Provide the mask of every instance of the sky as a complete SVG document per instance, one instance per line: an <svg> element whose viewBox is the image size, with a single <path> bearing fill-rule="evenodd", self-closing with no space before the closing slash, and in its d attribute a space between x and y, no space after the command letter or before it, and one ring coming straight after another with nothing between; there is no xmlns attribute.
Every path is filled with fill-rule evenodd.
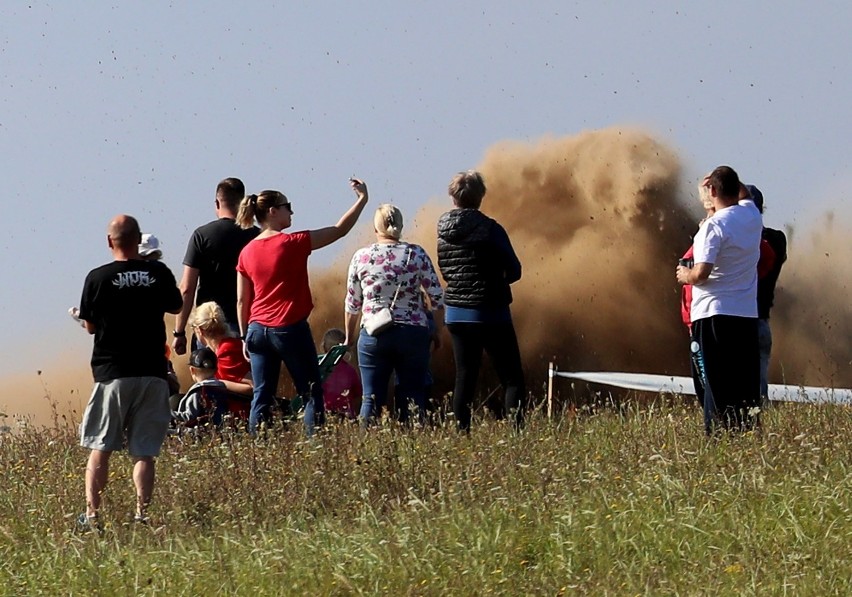
<svg viewBox="0 0 852 597"><path fill-rule="evenodd" d="M294 229L331 225L353 200L347 181L352 174L367 181L372 203L393 202L410 214L429 201L445 201L447 183L454 172L476 166L490 146L503 140L533 141L614 126L642 127L676 150L689 180L725 162L761 188L767 201L767 223L802 226L846 203L851 180L852 82L850 71L852 5L848 2L566 2L384 2L195 2L79 3L34 1L4 2L0 8L0 139L5 215L0 221L3 344L0 375L37 371L64 355L85 367L92 339L75 329L66 309L78 303L85 273L110 259L105 238L106 223L117 213L130 213L161 240L166 262L179 278L187 238L195 227L213 218L215 183L227 176L240 176L249 190L280 189L294 202ZM329 247L312 262L330 263L337 249Z"/></svg>

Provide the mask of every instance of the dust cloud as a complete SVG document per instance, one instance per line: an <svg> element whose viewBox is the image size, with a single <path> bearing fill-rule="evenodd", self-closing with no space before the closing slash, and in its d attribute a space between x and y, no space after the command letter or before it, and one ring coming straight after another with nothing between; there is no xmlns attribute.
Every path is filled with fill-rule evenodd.
<svg viewBox="0 0 852 597"><path fill-rule="evenodd" d="M564 138L548 138L532 144L505 142L490 148L479 166L489 188L481 209L504 225L524 267L523 279L513 286L514 300L512 308L524 360L531 381L544 378L551 359L563 370L613 370L685 374L688 366L684 351L685 332L679 324L679 292L674 283L674 264L689 244L696 220L695 207L689 208L679 199L680 165L674 152L639 130L610 129ZM314 328L340 320L343 285L340 268L312 275L318 306L312 317ZM449 198L428 205L415 216L414 230L407 238L424 246L436 259L435 223L439 214L450 208ZM448 341L435 360L435 377L447 383L453 378Z"/></svg>
<svg viewBox="0 0 852 597"><path fill-rule="evenodd" d="M477 169L483 173L488 190L481 209L504 225L524 267L523 279L514 285L512 311L532 392L545 381L548 362L552 360L560 370L617 371L688 375L687 333L680 320L680 289L674 278L675 263L690 244L702 212L695 190L696 180L685 180L676 152L641 129L610 128L567 137L543 139L533 143L503 142L489 148ZM770 382L847 388L852 384L849 339L852 335L852 302L848 299L852 274L852 235L837 223L851 221L827 214L822 221L813 222L811 237L803 242L789 230L789 257L779 279L771 321L774 337ZM311 319L315 334L320 335L327 326L341 326L346 261L312 274L317 306ZM435 222L452 205L447 197L427 203L406 227L407 239L422 244L436 260ZM448 340L436 356L433 365L436 382L445 389L452 387L452 360ZM708 171L718 164L706 164Z"/></svg>
<svg viewBox="0 0 852 597"><path fill-rule="evenodd" d="M531 392L538 394L551 359L562 370L590 370L688 374L687 336L679 314L679 289L674 278L674 264L690 243L701 213L692 180L685 180L675 151L643 130L612 128L567 137L546 138L533 143L503 142L489 148L477 168L484 174L488 190L481 210L504 225L523 264L523 278L513 286L513 312ZM852 382L849 342L852 332L852 303L848 299L852 274L852 235L837 224L844 220L829 214L812 224L814 233L788 230L790 255L779 280L772 320L775 343L769 380L774 383L849 387ZM49 417L44 380L58 405L70 403L79 414L90 390L90 373L82 362L72 371L61 365L48 375L5 379L2 404L8 412L35 412L33 405L40 401L44 406L35 418ZM357 227L357 235L340 248L341 256L332 265L310 272L316 305L310 321L317 340L328 327L342 327L345 272L354 247L369 242L370 208ZM420 244L436 259L435 224L439 215L451 207L448 197L427 201L417 214L406 214L406 239ZM448 337L432 361L437 389L451 389L453 371ZM173 359L185 385L189 383L184 357ZM717 164L704 164L707 171Z"/></svg>

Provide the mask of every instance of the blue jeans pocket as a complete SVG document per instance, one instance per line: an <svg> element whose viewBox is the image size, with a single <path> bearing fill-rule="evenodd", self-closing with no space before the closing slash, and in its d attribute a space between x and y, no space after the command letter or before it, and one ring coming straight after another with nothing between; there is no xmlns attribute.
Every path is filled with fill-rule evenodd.
<svg viewBox="0 0 852 597"><path fill-rule="evenodd" d="M248 328L246 335L245 342L247 349L251 352L258 352L258 337L259 331L251 327Z"/></svg>

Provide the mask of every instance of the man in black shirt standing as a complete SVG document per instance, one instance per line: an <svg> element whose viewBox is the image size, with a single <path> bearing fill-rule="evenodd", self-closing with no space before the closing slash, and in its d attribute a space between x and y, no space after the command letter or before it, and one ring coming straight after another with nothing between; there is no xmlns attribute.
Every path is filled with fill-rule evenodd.
<svg viewBox="0 0 852 597"><path fill-rule="evenodd" d="M762 407L770 406L768 387L768 370L772 344L772 334L769 321L770 311L774 303L775 288L783 265L787 259L787 238L783 231L764 226L762 230L762 240L767 242L771 250L771 264L766 274L758 278L757 294L758 316L758 332L760 356L760 378ZM762 193L755 185L745 185L746 189L760 212L764 214L764 198Z"/></svg>
<svg viewBox="0 0 852 597"><path fill-rule="evenodd" d="M99 530L98 515L102 493L107 483L109 459L112 453L126 445L134 463L133 478L137 493L136 522L147 522L147 510L153 490L155 473L154 461L166 436L170 418L164 313L179 313L181 306L181 298L172 272L161 261L141 259L138 251L141 235L138 222L131 216L119 215L109 224L107 239L114 261L91 271L86 278L80 304L79 317L87 331L95 336L91 362L95 386L81 422L81 446L91 449L85 475L87 507L78 519L79 530Z"/></svg>
<svg viewBox="0 0 852 597"><path fill-rule="evenodd" d="M213 300L222 308L228 322L235 331L237 330L236 299L236 266L240 252L260 231L254 227L244 230L235 223L239 203L245 195L245 187L239 178L226 178L217 185L215 202L217 219L196 229L189 240L184 260L184 267L180 288L183 299L183 306L176 319L172 346L177 354L185 354L187 348L186 327L192 307Z"/></svg>

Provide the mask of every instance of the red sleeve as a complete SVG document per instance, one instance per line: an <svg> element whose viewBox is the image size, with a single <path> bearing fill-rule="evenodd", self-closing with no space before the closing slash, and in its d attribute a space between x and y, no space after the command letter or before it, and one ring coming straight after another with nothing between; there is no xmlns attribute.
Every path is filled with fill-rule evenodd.
<svg viewBox="0 0 852 597"><path fill-rule="evenodd" d="M776 259L776 254L769 243L766 239L762 239L760 245L760 255L758 265L758 280L763 278L773 269Z"/></svg>
<svg viewBox="0 0 852 597"><path fill-rule="evenodd" d="M295 245L298 247L300 252L306 256L310 255L312 251L310 231L300 231L290 234L291 240L295 241Z"/></svg>

